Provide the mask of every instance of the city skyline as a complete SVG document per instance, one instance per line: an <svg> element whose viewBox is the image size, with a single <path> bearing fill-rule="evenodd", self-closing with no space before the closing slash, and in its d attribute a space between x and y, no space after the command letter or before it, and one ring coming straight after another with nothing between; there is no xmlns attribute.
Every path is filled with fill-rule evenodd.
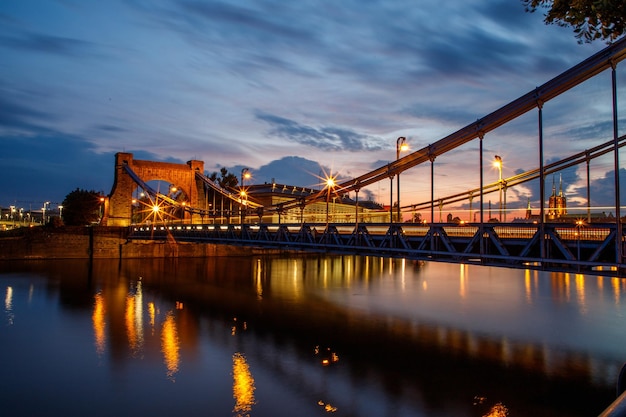
<svg viewBox="0 0 626 417"><path fill-rule="evenodd" d="M539 13L526 13L521 2L499 1L484 5L403 2L291 4L251 1L234 5L218 2L166 1L117 1L100 4L28 1L0 5L0 50L7 60L0 70L0 138L3 144L0 173L7 181L0 196L0 207L31 201L59 201L74 188L111 192L115 152L132 152L137 159L183 162L193 159L203 160L208 174L224 166L236 175L243 166L251 170L253 184L274 181L309 187L317 186L320 171L355 178L396 158L396 138L404 136L413 151L433 143L537 87L606 46L600 43L578 45L571 29L545 25ZM610 139L610 80L602 75L546 105L546 162L557 160ZM502 154L504 178L536 167L536 114L529 114L485 137L485 159ZM447 195L477 186L475 144L471 143L440 158L435 164L437 195ZM430 195L429 167L417 167L402 174L402 203L420 202ZM612 202L600 194L613 183L611 159L594 164L592 181L598 207ZM583 175L575 169L562 174L573 204L584 204ZM525 206L527 199L538 200L537 189L522 187L509 193L510 203ZM388 182L369 187L369 198L388 204ZM497 181L497 172L485 167L485 182ZM624 92L625 71L618 70L618 87Z"/></svg>

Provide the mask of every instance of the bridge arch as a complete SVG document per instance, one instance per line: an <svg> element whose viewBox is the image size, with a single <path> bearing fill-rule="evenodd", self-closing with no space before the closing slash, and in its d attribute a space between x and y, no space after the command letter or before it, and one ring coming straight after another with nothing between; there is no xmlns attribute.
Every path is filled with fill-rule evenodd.
<svg viewBox="0 0 626 417"><path fill-rule="evenodd" d="M108 206L103 222L107 225L114 226L127 226L131 224L133 192L138 185L125 168L129 168L145 183L156 180L165 181L175 185L188 198L188 202L191 206L201 208L205 206L204 187L196 181L196 173L204 174L204 161L191 160L184 164L139 160L135 160L132 153L115 153L115 170L114 183L109 197Z"/></svg>

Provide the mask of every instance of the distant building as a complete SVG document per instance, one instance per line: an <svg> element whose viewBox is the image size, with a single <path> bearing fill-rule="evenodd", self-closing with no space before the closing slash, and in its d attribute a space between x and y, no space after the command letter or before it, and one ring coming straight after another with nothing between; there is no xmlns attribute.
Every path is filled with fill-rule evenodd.
<svg viewBox="0 0 626 417"><path fill-rule="evenodd" d="M547 220L554 220L559 219L567 215L567 203L566 198L563 193L562 182L562 178L560 174L559 189L559 193L557 194L554 180L553 176L553 182L552 193L549 199L549 203L547 215Z"/></svg>
<svg viewBox="0 0 626 417"><path fill-rule="evenodd" d="M557 194L555 181L553 180L552 194L549 198L545 221L558 222L575 222L581 218L590 223L607 223L615 222L615 218L613 214L604 212L598 213L588 213L583 215L579 214L567 214L567 200L563 192L562 183L562 179L560 176L559 183L559 190ZM528 199L525 218L517 218L513 222L530 223L528 222L537 223L541 222L541 217L539 213L533 214L530 202L530 199Z"/></svg>
<svg viewBox="0 0 626 417"><path fill-rule="evenodd" d="M530 202L530 198L528 198L526 213L525 220L534 220L533 217L532 210Z"/></svg>
<svg viewBox="0 0 626 417"><path fill-rule="evenodd" d="M250 213L251 221L253 216L260 216L260 220L264 222L281 223L298 223L302 222L321 223L328 221L334 223L354 223L358 214L358 221L368 223L389 222L390 209L374 202L361 200L357 202L349 198L347 194L340 195L333 192L328 195L324 189L317 189L274 183L247 185L246 189L250 199L266 207L273 206L281 207L282 204L289 204L296 200L304 201L306 197L321 194L321 199L313 203L297 205L288 210L287 209L269 213L261 211ZM396 212L393 210L394 221L398 221Z"/></svg>

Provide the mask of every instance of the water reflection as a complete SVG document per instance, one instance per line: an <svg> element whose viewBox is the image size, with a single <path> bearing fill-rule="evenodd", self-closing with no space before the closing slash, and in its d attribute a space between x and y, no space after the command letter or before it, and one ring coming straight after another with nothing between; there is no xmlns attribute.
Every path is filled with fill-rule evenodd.
<svg viewBox="0 0 626 417"><path fill-rule="evenodd" d="M100 357L104 353L106 346L106 321L105 317L106 313L105 308L104 299L101 293L97 293L94 298L94 307L92 316L92 320L95 340L96 352Z"/></svg>
<svg viewBox="0 0 626 417"><path fill-rule="evenodd" d="M255 388L255 382L244 355L238 352L232 356L233 397L235 400L235 404L233 411L237 417L249 416L249 413L255 403L255 398L254 394Z"/></svg>
<svg viewBox="0 0 626 417"><path fill-rule="evenodd" d="M5 314L7 319L7 323L8 325L12 325L14 319L12 303L13 305L13 289L10 285L6 287L5 300Z"/></svg>
<svg viewBox="0 0 626 417"><path fill-rule="evenodd" d="M595 330L583 319L589 312L587 292L596 294L602 289L591 284L598 279L565 273L546 274L536 271L505 271L523 274L523 299L518 299L517 280L507 280L497 268L486 273L470 265L437 265L438 275L429 275L425 272L433 266L418 262L368 257L333 257L305 258L284 258L256 259L246 262L252 271L246 272L245 265L237 264L244 277L223 283L228 287L237 287L238 294L226 300L213 300L218 308L233 308L241 317L233 319L231 334L235 335L238 328L247 328L246 315L253 319L256 303L266 300L264 316L276 326L292 331L291 322L300 327L319 326L319 318L324 317L321 323L344 337L352 336L356 340L383 335L407 346L428 346L429 350L454 352L465 357L510 366L546 375L564 375L614 382L615 372L606 372L612 362L590 357L588 350L603 347L593 346ZM127 300L127 327L129 348L134 352L140 345L140 308L135 304L142 294L139 282L133 293ZM610 280L616 308L624 294L623 279L602 278L600 282ZM607 345L601 357L622 349L615 345ZM607 306L596 302L595 313L602 315ZM178 282L188 273L177 271L174 282ZM164 281L159 285L171 289L174 285ZM168 315L165 323L174 324L172 315ZM222 276L216 273L211 280L221 280ZM457 292L451 291L456 280ZM243 284L252 277L250 286ZM184 296L195 296L187 291ZM246 297L253 294L255 301Z"/></svg>
<svg viewBox="0 0 626 417"><path fill-rule="evenodd" d="M488 271L467 265L436 266L439 276L425 273L423 264L417 263L408 268L405 260L349 258L278 260L264 266L272 270L265 274L272 294L282 298L305 303L313 295L326 301L326 316L334 315L333 307L348 309L341 312L341 318L358 325L350 329L328 319L327 324L341 334L359 340L378 334L407 346L426 347L430 350L451 352L476 361L498 364L536 374L581 380L589 379L607 384L614 383L620 363L624 360L622 348L625 339L615 333L615 327L610 330L611 340L596 326L607 327L605 320L617 324L610 305L602 301L602 282L611 282L614 293L614 305L617 309L624 294L624 280L608 277L596 278L575 274L493 269ZM452 293L454 274L456 268L457 291ZM516 273L522 277L521 282L513 277ZM301 317L302 325L306 327L306 317Z"/></svg>
<svg viewBox="0 0 626 417"><path fill-rule="evenodd" d="M118 283L112 286L105 285L94 295L93 310L91 316L96 354L101 357L107 350L107 334L110 333L113 343L114 354L122 347L119 343L122 330L125 335L125 342L131 357L143 358L146 340L146 325L144 321L144 314L148 316L149 341L155 343L160 342L160 348L167 378L174 381L176 374L179 370L180 356L180 343L175 316L173 310L168 311L162 319L160 326L160 335L156 334L159 311L154 301L145 302L141 277L136 281L131 281L127 286ZM175 304L175 310L183 310L183 304L179 302ZM108 320L111 325L106 325ZM123 317L123 321L118 320ZM123 326L118 325L123 322ZM159 336L158 340L155 336Z"/></svg>
<svg viewBox="0 0 626 417"><path fill-rule="evenodd" d="M136 374L141 381L151 380L148 369L156 369L169 386L183 386L187 389L175 392L178 403L190 402L187 411L212 409L223 400L225 379L236 405L228 397L227 411L239 416L254 415L308 415L323 412L358 416L401 415L533 415L553 403L552 415L595 415L611 401L626 342L623 330L625 281L615 278L478 267L469 265L437 264L378 258L348 256L344 257L249 258L186 260L126 261L118 265L94 261L92 274L70 274L65 263L42 265L42 270L29 272L47 276L46 284L5 284L5 314L26 314L20 303L40 302L38 293L57 294L62 307L76 316L86 311L91 354L127 378ZM170 391L152 380L145 386L165 399ZM52 355L52 344L42 348L41 356ZM215 394L197 389L208 385ZM199 390L207 397L192 397Z"/></svg>
<svg viewBox="0 0 626 417"><path fill-rule="evenodd" d="M179 371L180 355L180 342L178 337L178 333L173 313L171 311L166 314L166 316L162 326L161 338L164 361L167 371L167 377L174 382L174 375Z"/></svg>

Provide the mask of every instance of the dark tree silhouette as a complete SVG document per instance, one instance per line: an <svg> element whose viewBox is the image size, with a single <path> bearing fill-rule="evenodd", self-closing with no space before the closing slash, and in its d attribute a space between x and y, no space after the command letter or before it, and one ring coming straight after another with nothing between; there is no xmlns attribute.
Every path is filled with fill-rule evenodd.
<svg viewBox="0 0 626 417"><path fill-rule="evenodd" d="M220 170L219 178L217 172L213 172L209 177L212 181L217 181L219 185L223 188L234 188L238 185L239 181L236 175L232 173L228 173L227 169L223 166Z"/></svg>
<svg viewBox="0 0 626 417"><path fill-rule="evenodd" d="M544 20L545 24L556 24L560 26L572 26L579 43L588 43L600 39L610 43L624 34L626 30L626 2L622 0L578 0L574 1L554 0L522 0L527 12L534 12L539 9L545 11Z"/></svg>
<svg viewBox="0 0 626 417"><path fill-rule="evenodd" d="M63 222L67 225L73 226L88 225L96 223L100 220L102 207L102 194L93 190L89 191L77 188L66 196L63 202Z"/></svg>

